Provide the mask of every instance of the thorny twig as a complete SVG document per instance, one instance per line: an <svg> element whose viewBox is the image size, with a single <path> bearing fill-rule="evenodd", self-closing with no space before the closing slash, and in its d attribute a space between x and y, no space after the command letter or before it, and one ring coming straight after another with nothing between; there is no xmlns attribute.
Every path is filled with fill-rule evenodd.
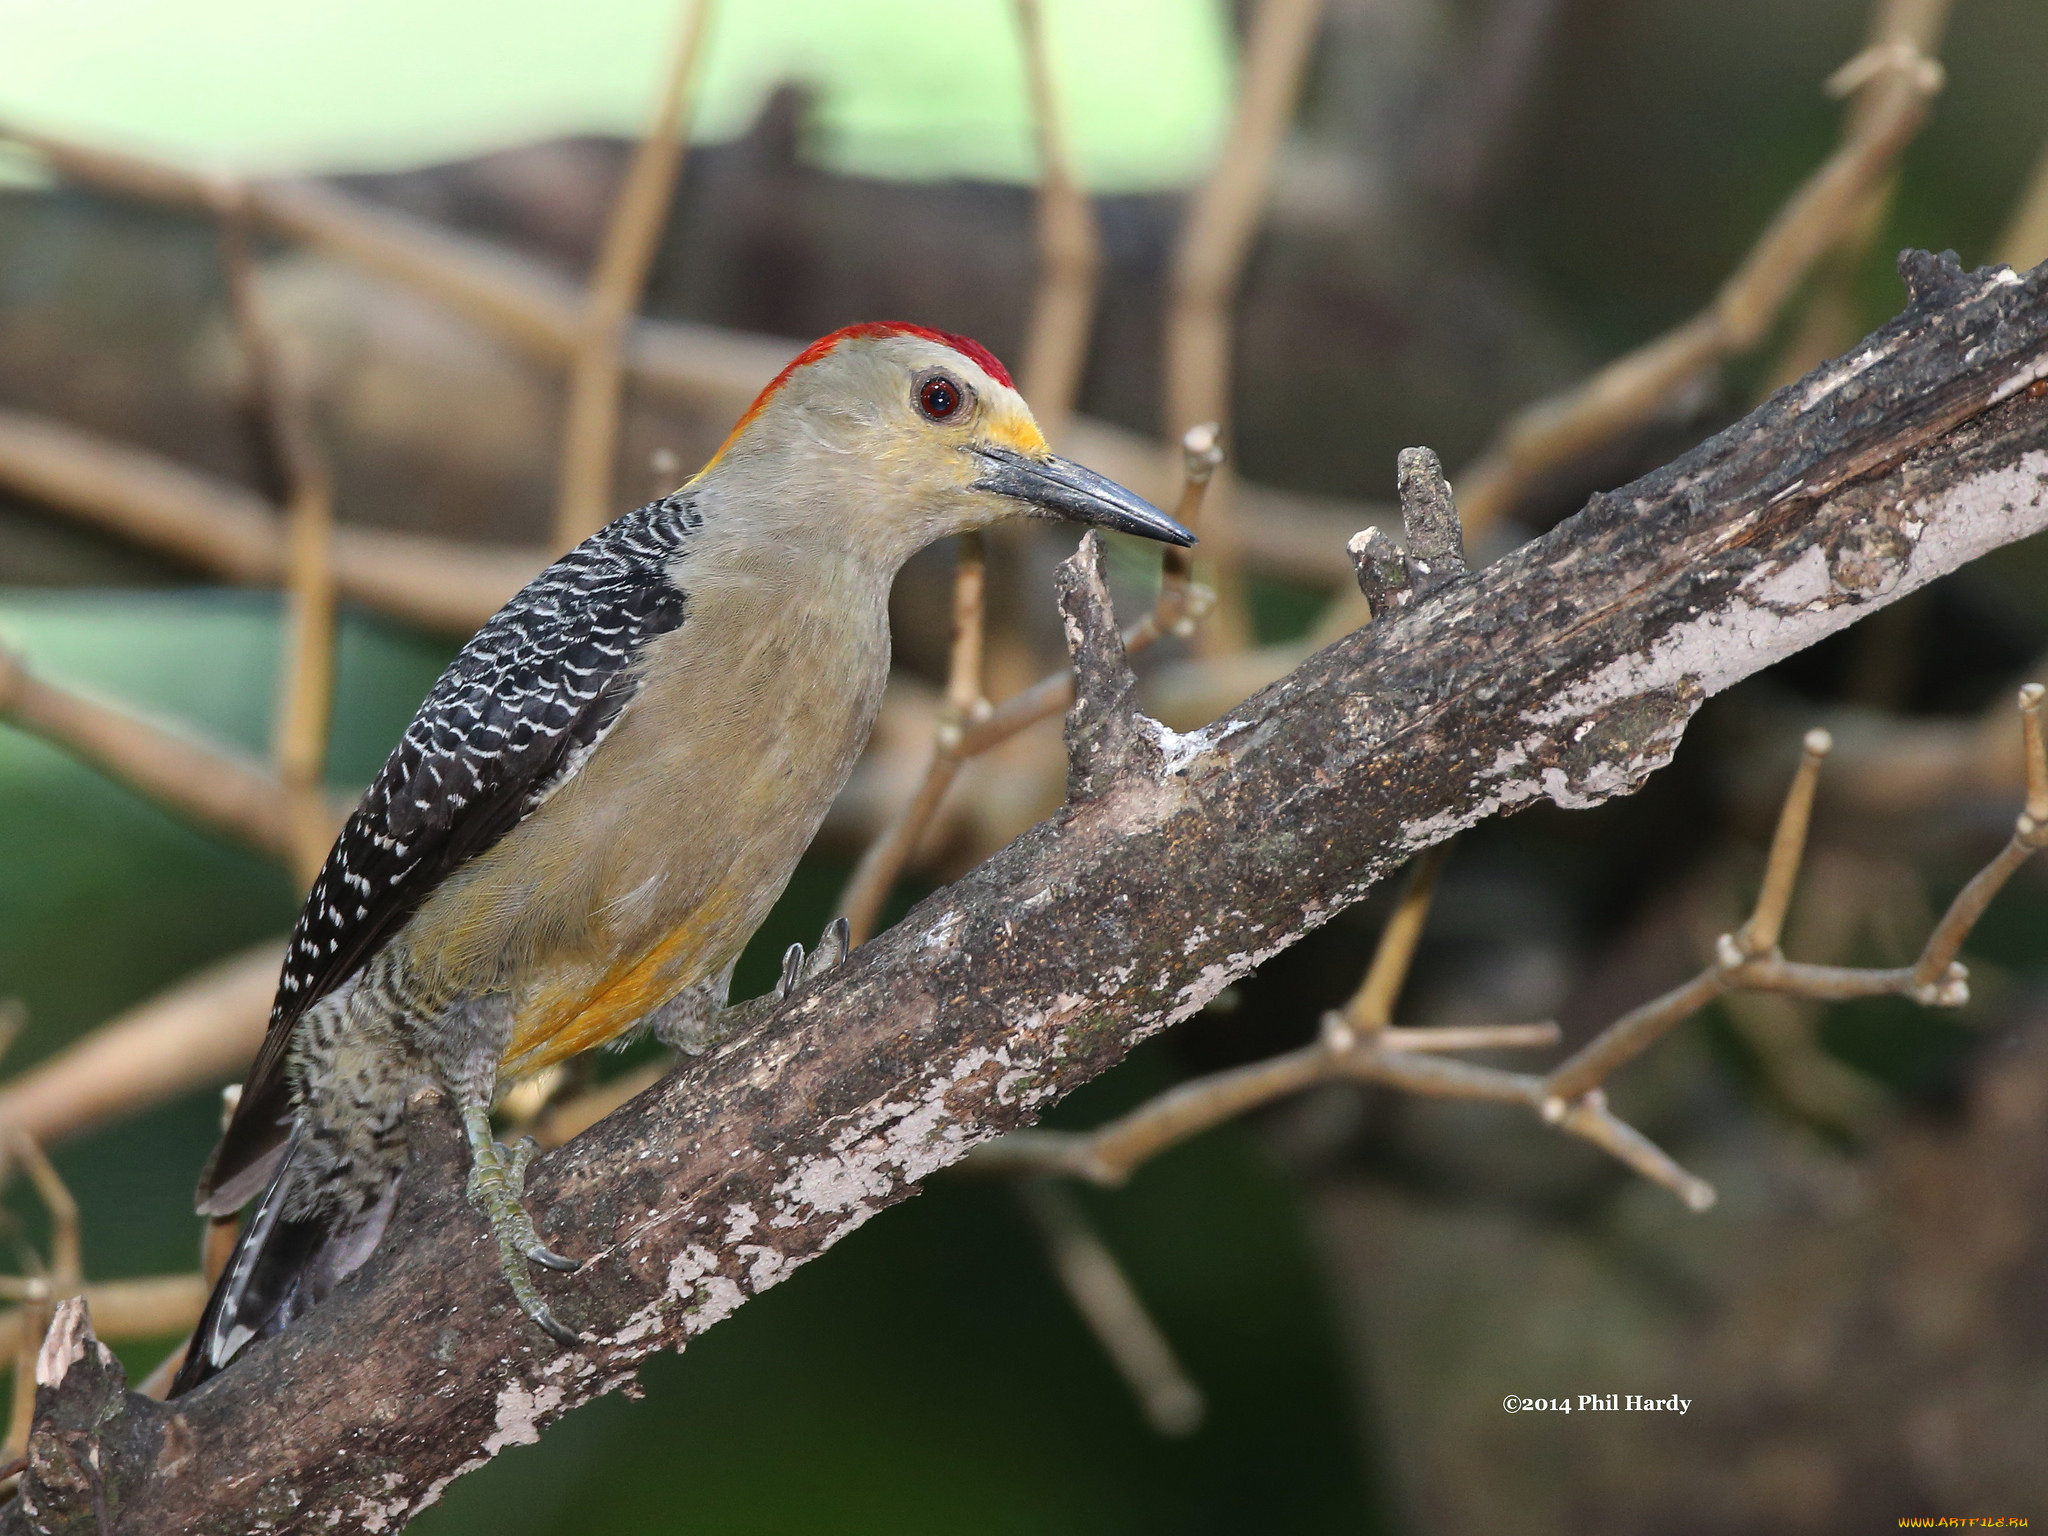
<svg viewBox="0 0 2048 1536"><path fill-rule="evenodd" d="M1213 171L1192 197L1169 269L1164 364L1166 436L1176 442L1195 423L1229 421L1232 302L1263 211L1272 164L1295 107L1323 9L1323 0L1261 0L1249 21L1235 116ZM1229 510L1228 485L1212 498L1207 556L1218 603L1199 644L1205 654L1236 652L1249 644L1252 632Z"/></svg>
<svg viewBox="0 0 2048 1536"><path fill-rule="evenodd" d="M611 504L623 384L623 354L627 333L654 261L685 151L684 129L690 93L712 0L684 0L683 15L651 123L633 155L608 220L571 362L554 531L555 547L565 550L607 523L616 513Z"/></svg>
<svg viewBox="0 0 2048 1536"><path fill-rule="evenodd" d="M1074 695L1071 669L1056 671L994 708L980 694L981 590L979 540L963 539L955 595L955 622L946 703L941 712L931 759L911 798L864 850L840 903L856 946L872 934L882 906L897 878L922 841L964 762L1066 708ZM1190 584L1186 551L1169 548L1163 557L1160 586L1152 610L1124 636L1128 653L1144 650L1166 635L1191 633L1207 611L1208 593ZM1190 428L1183 439L1183 489L1176 515L1191 530L1199 523L1204 495L1222 460L1213 423Z"/></svg>

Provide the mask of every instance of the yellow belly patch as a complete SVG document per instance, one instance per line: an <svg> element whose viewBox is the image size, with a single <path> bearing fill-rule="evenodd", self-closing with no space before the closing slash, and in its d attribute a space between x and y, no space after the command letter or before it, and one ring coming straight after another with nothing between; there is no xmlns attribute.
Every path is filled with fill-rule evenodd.
<svg viewBox="0 0 2048 1536"><path fill-rule="evenodd" d="M522 1077L613 1040L707 973L703 952L706 939L730 903L716 897L693 912L688 920L646 949L599 972L593 983L587 970L570 983L545 986L515 1017L512 1038L500 1061L500 1078Z"/></svg>

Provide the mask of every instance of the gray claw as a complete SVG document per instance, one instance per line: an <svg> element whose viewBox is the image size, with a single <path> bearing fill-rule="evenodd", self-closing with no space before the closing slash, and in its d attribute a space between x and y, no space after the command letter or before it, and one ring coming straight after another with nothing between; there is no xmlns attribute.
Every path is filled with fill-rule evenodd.
<svg viewBox="0 0 2048 1536"><path fill-rule="evenodd" d="M583 1336L558 1320L544 1305L528 1311L531 1320L557 1342L571 1347L583 1343Z"/></svg>
<svg viewBox="0 0 2048 1536"><path fill-rule="evenodd" d="M775 993L776 1001L786 1000L797 989L845 960L850 950L850 926L844 916L833 919L824 929L817 947L807 955L802 944L791 944L784 953L780 978Z"/></svg>
<svg viewBox="0 0 2048 1536"><path fill-rule="evenodd" d="M805 979L805 949L800 943L792 943L784 953L780 977L776 989L776 997L778 1001L787 999Z"/></svg>
<svg viewBox="0 0 2048 1536"><path fill-rule="evenodd" d="M521 1308L532 1321L560 1343L581 1343L581 1336L555 1319L534 1285L526 1265L533 1264L560 1272L579 1268L579 1262L553 1252L541 1242L522 1200L527 1168L539 1148L530 1136L508 1147L492 1140L487 1106L467 1105L463 1113L472 1162L467 1188L469 1201L485 1216L499 1252L501 1270Z"/></svg>

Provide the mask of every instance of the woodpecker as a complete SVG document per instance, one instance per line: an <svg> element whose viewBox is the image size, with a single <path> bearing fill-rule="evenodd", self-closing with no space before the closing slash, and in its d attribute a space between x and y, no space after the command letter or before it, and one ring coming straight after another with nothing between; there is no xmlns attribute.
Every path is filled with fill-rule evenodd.
<svg viewBox="0 0 2048 1536"><path fill-rule="evenodd" d="M677 1050L701 1049L716 1035L735 960L780 893L871 733L889 666L888 591L906 559L933 541L1026 514L1093 524L1186 547L1194 536L1148 503L1100 475L1053 455L1001 362L974 341L902 322L838 330L805 349L757 398L707 465L676 493L617 519L541 573L470 640L435 685L336 841L297 920L264 1043L199 1186L199 1212L225 1219L254 1201L172 1388L195 1388L255 1341L283 1330L368 1259L386 1229L406 1163L406 1104L421 1086L436 1086L458 1109L471 1157L467 1195L491 1230L512 1295L537 1326L564 1343L578 1338L549 1311L528 1267L576 1268L541 1242L521 1199L532 1144L495 1141L489 1113L500 1090L545 1066L644 1029ZM793 945L780 991L844 955L842 921L806 960Z"/></svg>

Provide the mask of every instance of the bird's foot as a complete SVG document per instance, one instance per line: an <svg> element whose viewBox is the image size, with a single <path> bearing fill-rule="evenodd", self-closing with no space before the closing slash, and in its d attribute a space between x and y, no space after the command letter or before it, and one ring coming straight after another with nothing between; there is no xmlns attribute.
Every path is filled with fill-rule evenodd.
<svg viewBox="0 0 2048 1536"><path fill-rule="evenodd" d="M535 1287L528 1266L533 1263L554 1271L576 1270L579 1262L545 1247L522 1200L528 1166L538 1147L530 1136L508 1147L492 1139L487 1108L475 1107L463 1112L472 1157L466 1191L469 1201L487 1218L499 1250L501 1269L523 1311L547 1334L563 1344L581 1343L581 1335L556 1319Z"/></svg>
<svg viewBox="0 0 2048 1536"><path fill-rule="evenodd" d="M775 993L776 1001L784 1000L804 984L844 961L850 950L850 927L843 915L827 925L816 949L807 954L802 944L792 944L784 953L781 975Z"/></svg>

